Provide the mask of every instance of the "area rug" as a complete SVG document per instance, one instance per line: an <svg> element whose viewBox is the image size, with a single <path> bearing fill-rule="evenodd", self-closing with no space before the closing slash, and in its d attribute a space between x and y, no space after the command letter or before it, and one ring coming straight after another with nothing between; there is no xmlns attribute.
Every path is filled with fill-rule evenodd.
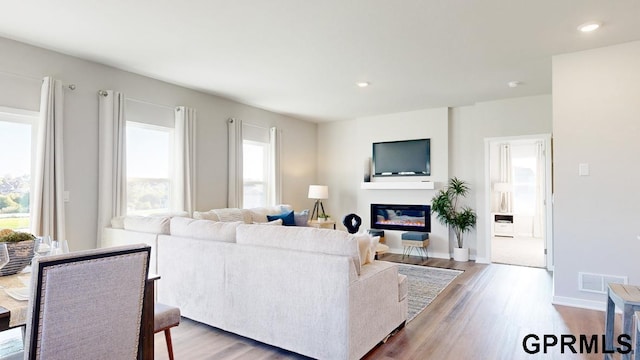
<svg viewBox="0 0 640 360"><path fill-rule="evenodd" d="M412 320L421 312L459 275L463 273L463 271L415 265L399 264L399 273L407 276L408 286L408 312L407 323Z"/></svg>

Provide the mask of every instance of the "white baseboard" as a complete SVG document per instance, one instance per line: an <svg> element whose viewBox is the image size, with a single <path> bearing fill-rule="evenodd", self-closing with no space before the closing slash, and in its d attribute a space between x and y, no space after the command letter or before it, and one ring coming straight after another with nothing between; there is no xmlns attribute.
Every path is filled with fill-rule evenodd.
<svg viewBox="0 0 640 360"><path fill-rule="evenodd" d="M477 263L486 264L491 264L491 263L490 259L482 257L479 257L475 259L476 264Z"/></svg>
<svg viewBox="0 0 640 360"><path fill-rule="evenodd" d="M565 297L557 296L553 296L552 300L552 304L556 305L560 305L593 310L602 311L606 311L606 302L600 301L584 300L584 299Z"/></svg>

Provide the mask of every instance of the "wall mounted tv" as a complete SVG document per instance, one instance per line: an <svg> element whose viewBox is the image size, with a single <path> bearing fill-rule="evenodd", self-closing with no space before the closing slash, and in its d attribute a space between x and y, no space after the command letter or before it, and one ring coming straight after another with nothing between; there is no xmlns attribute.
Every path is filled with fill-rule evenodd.
<svg viewBox="0 0 640 360"><path fill-rule="evenodd" d="M431 176L430 161L430 139L417 139L413 140L382 142L373 143L373 168L372 175L378 177L385 176Z"/></svg>

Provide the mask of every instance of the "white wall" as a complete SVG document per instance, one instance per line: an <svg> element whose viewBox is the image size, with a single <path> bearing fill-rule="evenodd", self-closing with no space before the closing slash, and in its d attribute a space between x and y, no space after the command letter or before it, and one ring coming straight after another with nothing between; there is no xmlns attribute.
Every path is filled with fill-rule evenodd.
<svg viewBox="0 0 640 360"><path fill-rule="evenodd" d="M39 105L41 78L48 75L58 78L66 84L76 84L76 91L65 90L65 124L64 128L65 174L66 189L70 192L70 201L66 206L67 235L72 250L96 247L98 150L97 91L101 89L111 89L123 92L126 97L169 106L185 105L195 108L198 114L197 131L197 210L226 207L227 197L227 118L233 117L267 127L276 126L282 130L282 200L297 209L307 204L306 193L308 185L316 180L315 156L317 133L316 124L273 113L235 102L87 61L6 39L0 39L0 105L38 111Z"/></svg>
<svg viewBox="0 0 640 360"><path fill-rule="evenodd" d="M431 138L431 162L432 176L420 178L436 182L436 189L448 180L448 108L439 108L360 118L354 120L319 124L319 147L328 151L320 151L318 167L319 180L330 187L330 198L326 203L330 213L339 221L347 214L353 212L362 217L364 228L370 228L370 203L429 204L436 191L430 190L364 190L360 188L365 172L365 165L372 156L372 142L425 138ZM448 257L448 230L432 219L429 252L431 256ZM402 253L400 236L401 232L385 230L385 240L393 252ZM398 178L381 180L406 181L416 181L414 177Z"/></svg>
<svg viewBox="0 0 640 360"><path fill-rule="evenodd" d="M485 234L487 230L485 224L490 214L485 213L485 192L489 190L490 184L485 184L485 165L484 142L485 138L508 137L551 133L552 122L551 95L540 95L478 103L472 106L459 107L451 109L450 124L450 176L455 176L468 182L471 188L468 203L478 213L478 222L475 230L466 235L465 243L471 248L471 254L477 261L486 262L490 261L490 256L487 252Z"/></svg>
<svg viewBox="0 0 640 360"><path fill-rule="evenodd" d="M554 302L604 309L605 295L578 291L578 272L628 276L631 284L640 284L640 269L638 265L640 222L640 191L636 188L640 180L640 170L637 160L640 156L640 66L640 41L604 48L553 57L554 174L555 184L554 209L555 267L554 282ZM578 176L578 166L582 163L589 164L590 176Z"/></svg>
<svg viewBox="0 0 640 360"><path fill-rule="evenodd" d="M422 190L403 191L397 190L360 190L363 175L365 159L371 156L371 142L378 141L430 137L432 141L432 180L436 182L436 189L440 189L449 178L455 176L468 182L471 188L466 204L475 209L479 215L477 229L465 235L465 245L471 249L471 257L484 261L489 261L485 245L484 232L484 222L489 215L482 213L485 207L484 138L551 133L551 95L536 96L486 102L464 107L432 109L362 118L345 122L319 123L318 137L319 149L318 177L320 181L330 186L330 198L327 203L331 213L338 220L355 209L363 219L364 226L369 227L369 202L429 203L435 192ZM448 239L454 237L432 217L431 243L429 250L431 256L448 257ZM390 244L395 252L401 251L399 232L388 232L392 234Z"/></svg>

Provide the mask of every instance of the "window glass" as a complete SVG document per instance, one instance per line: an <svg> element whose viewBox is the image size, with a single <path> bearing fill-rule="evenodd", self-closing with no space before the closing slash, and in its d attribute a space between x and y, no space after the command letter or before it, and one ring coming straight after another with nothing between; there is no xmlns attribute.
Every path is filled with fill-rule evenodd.
<svg viewBox="0 0 640 360"><path fill-rule="evenodd" d="M0 109L0 229L6 228L27 231L29 227L30 211L31 178L32 160L33 132L37 118L37 113L24 115L28 112L17 110L13 112L8 109Z"/></svg>
<svg viewBox="0 0 640 360"><path fill-rule="evenodd" d="M512 147L513 189L513 210L515 214L533 216L535 211L536 191L536 150L535 145L519 145Z"/></svg>
<svg viewBox="0 0 640 360"><path fill-rule="evenodd" d="M145 215L170 211L171 177L171 164L173 129L169 128L127 121L126 128L126 157L127 179L127 214Z"/></svg>
<svg viewBox="0 0 640 360"><path fill-rule="evenodd" d="M245 140L243 142L243 208L250 208L266 206L267 204L268 175L269 153L269 144L255 141Z"/></svg>

